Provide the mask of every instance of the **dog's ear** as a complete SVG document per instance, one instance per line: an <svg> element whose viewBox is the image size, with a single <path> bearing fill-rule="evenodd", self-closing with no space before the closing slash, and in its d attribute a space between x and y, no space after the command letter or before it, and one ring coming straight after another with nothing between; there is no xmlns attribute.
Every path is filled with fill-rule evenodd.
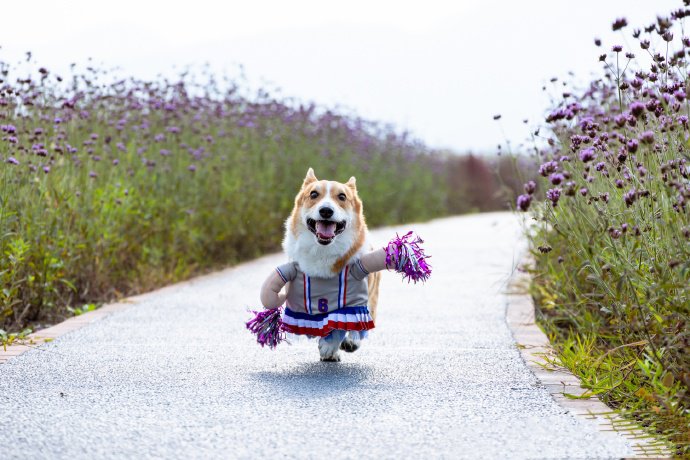
<svg viewBox="0 0 690 460"><path fill-rule="evenodd" d="M318 180L315 175L313 168L310 167L307 172L307 173L303 182L302 188L303 188L312 183L318 181Z"/></svg>
<svg viewBox="0 0 690 460"><path fill-rule="evenodd" d="M346 183L345 185L349 187L353 190L356 191L356 179L353 175Z"/></svg>

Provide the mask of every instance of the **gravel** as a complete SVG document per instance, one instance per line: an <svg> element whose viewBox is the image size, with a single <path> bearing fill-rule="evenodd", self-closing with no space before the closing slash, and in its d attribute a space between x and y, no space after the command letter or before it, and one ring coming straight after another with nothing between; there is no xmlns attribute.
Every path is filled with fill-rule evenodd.
<svg viewBox="0 0 690 460"><path fill-rule="evenodd" d="M340 458L619 458L634 455L623 436L598 431L594 424L576 418L556 404L523 362L505 322L504 288L524 244L516 217L505 212L452 218L372 232L382 244L395 232L413 228L424 238L435 271L427 285L407 285L395 273L384 274L377 326L357 353L344 355L341 363L320 363L316 342L304 340L273 350L260 348L244 327L249 307L257 307L260 284L272 268L285 260L282 254L272 255L138 298L132 306L0 365L0 458L255 458L259 457Z"/></svg>

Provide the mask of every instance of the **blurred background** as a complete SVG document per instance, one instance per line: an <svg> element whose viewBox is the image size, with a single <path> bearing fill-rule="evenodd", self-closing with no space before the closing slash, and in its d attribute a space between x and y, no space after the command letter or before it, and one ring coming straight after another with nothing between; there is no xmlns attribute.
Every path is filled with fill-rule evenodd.
<svg viewBox="0 0 690 460"><path fill-rule="evenodd" d="M660 14L682 6L680 0L586 0L575 2L536 0L525 2L499 1L387 0L338 2L261 0L249 2L187 1L138 1L100 2L72 0L68 1L3 2L4 25L0 30L0 57L10 61L23 59L25 51L32 51L37 61L54 70L65 70L72 61L84 65L90 57L98 66L120 68L123 74L146 78L175 74L182 67L208 64L214 71L237 77L243 74L252 88L280 88L282 95L350 111L366 118L395 124L434 148L461 152L494 153L498 143L508 139L515 147L529 136L523 118L535 124L541 121L548 102L541 87L552 77L564 77L573 70L577 81L588 82L592 73L600 69L593 37L600 37L607 49L621 39L610 30L613 19L625 16L631 24L645 24ZM500 127L491 118L497 113L503 114Z"/></svg>

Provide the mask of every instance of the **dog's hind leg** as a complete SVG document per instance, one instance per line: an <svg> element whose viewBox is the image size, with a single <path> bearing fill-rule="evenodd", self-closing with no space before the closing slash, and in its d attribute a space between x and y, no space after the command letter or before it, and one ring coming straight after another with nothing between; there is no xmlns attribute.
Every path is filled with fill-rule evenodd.
<svg viewBox="0 0 690 460"><path fill-rule="evenodd" d="M347 335L340 345L340 349L346 352L354 352L360 347L361 343L361 335L359 331L348 331Z"/></svg>
<svg viewBox="0 0 690 460"><path fill-rule="evenodd" d="M330 334L320 339L318 345L321 361L330 362L336 362L340 361L339 349L346 335L346 331L340 330L333 330Z"/></svg>

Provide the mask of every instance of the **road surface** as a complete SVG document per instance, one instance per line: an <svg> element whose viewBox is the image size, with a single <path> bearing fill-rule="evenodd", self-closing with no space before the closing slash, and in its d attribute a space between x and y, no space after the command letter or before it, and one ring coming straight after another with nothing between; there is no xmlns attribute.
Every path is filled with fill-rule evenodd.
<svg viewBox="0 0 690 460"><path fill-rule="evenodd" d="M0 457L5 458L355 458L621 458L634 453L621 436L599 433L594 425L578 419L557 405L522 361L506 323L504 288L523 246L518 220L508 212L457 217L373 232L375 241L386 242L395 231L414 229L426 240L434 272L427 285L407 285L394 273L384 273L377 327L356 354L344 354L341 363L320 363L316 342L305 340L273 350L260 348L244 327L248 307L257 307L260 284L272 268L285 261L283 254L272 255L146 296L126 309L15 358L0 366Z"/></svg>

